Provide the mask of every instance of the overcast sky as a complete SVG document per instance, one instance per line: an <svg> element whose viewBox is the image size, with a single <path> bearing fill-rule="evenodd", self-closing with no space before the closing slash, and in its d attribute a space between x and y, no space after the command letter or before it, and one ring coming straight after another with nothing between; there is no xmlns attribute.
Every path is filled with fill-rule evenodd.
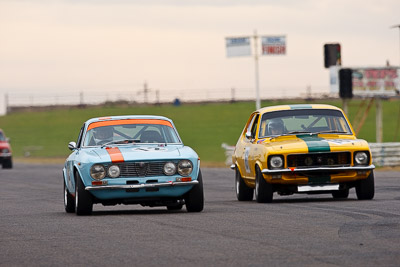
<svg viewBox="0 0 400 267"><path fill-rule="evenodd" d="M261 92L271 92L285 90L286 96L306 91L308 85L315 91L329 91L329 72L323 66L323 47L324 43L339 42L342 46L342 62L345 67L384 66L387 60L393 65L399 65L399 29L390 29L391 26L400 24L400 0L394 0L303 0L264 1L258 0L180 0L0 0L0 99L7 93L86 91L130 90L141 87L144 81L161 92L171 90L184 90L193 91L232 88L254 89L254 60L250 57L226 58L225 37L253 35L255 29L259 35L286 35L288 53L284 56L261 56L259 63Z"/></svg>

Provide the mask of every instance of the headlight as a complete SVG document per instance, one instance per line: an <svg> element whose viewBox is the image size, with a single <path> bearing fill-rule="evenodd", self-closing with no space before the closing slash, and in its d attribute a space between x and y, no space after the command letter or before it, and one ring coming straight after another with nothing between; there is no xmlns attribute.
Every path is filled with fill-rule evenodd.
<svg viewBox="0 0 400 267"><path fill-rule="evenodd" d="M190 175L193 169L193 166L191 161L189 160L180 160L178 164L178 173L183 176L187 176Z"/></svg>
<svg viewBox="0 0 400 267"><path fill-rule="evenodd" d="M283 167L283 158L280 156L274 156L270 157L270 165L271 169L279 169Z"/></svg>
<svg viewBox="0 0 400 267"><path fill-rule="evenodd" d="M92 166L90 170L90 174L93 179L100 180L104 178L106 174L104 166L99 164L96 164Z"/></svg>
<svg viewBox="0 0 400 267"><path fill-rule="evenodd" d="M120 174L120 170L119 166L115 165L111 165L108 169L108 176L112 178L115 178L119 176Z"/></svg>
<svg viewBox="0 0 400 267"><path fill-rule="evenodd" d="M163 170L165 174L171 176L169 175L174 175L176 172L176 167L174 163L172 162L168 162L164 164Z"/></svg>
<svg viewBox="0 0 400 267"><path fill-rule="evenodd" d="M10 151L6 148L4 148L3 150L2 148L2 153L8 153Z"/></svg>
<svg viewBox="0 0 400 267"><path fill-rule="evenodd" d="M355 163L358 165L367 165L369 160L369 158L366 152L357 152L355 155Z"/></svg>

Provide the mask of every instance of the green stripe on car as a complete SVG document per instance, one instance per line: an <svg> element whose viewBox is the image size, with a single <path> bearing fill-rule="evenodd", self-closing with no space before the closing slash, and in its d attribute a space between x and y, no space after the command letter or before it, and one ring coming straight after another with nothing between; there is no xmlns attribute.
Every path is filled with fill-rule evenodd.
<svg viewBox="0 0 400 267"><path fill-rule="evenodd" d="M309 153L322 152L328 152L330 151L330 147L328 142L326 142L324 138L321 138L316 135L297 135L297 137L301 139L307 144L308 150ZM326 184L331 182L331 178L329 174L324 174L326 175L312 176L308 176L308 184Z"/></svg>
<svg viewBox="0 0 400 267"><path fill-rule="evenodd" d="M299 104L301 105L289 105L291 109L312 109L312 106L310 105L303 105Z"/></svg>
<svg viewBox="0 0 400 267"><path fill-rule="evenodd" d="M317 176L309 176L308 179L308 184L313 185L313 184L317 185L322 184L329 184L331 182L331 178L329 174L325 175L320 175L316 177Z"/></svg>
<svg viewBox="0 0 400 267"><path fill-rule="evenodd" d="M308 151L309 153L316 152L328 152L330 151L330 147L328 142L326 142L324 138L317 137L316 135L311 135L313 136L307 135L298 135L296 136L304 141L305 141L308 147Z"/></svg>

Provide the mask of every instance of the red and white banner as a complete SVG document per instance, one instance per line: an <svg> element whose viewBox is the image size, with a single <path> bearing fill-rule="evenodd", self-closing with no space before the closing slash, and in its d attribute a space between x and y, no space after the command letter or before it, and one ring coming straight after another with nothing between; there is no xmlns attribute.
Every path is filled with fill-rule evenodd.
<svg viewBox="0 0 400 267"><path fill-rule="evenodd" d="M286 36L262 36L262 55L285 55L286 53Z"/></svg>

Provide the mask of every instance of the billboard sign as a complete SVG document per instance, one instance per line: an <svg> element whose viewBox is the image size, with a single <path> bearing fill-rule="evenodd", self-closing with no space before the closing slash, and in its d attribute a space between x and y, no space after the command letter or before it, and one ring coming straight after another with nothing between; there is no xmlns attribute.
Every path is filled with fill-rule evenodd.
<svg viewBox="0 0 400 267"><path fill-rule="evenodd" d="M386 96L392 96L397 94L400 90L400 67L394 67L388 66L386 67L352 67L352 91L354 95L359 96L377 96L381 95ZM339 94L339 77L338 73L341 68L338 66L329 66L330 74L330 92L333 94Z"/></svg>
<svg viewBox="0 0 400 267"><path fill-rule="evenodd" d="M286 53L286 36L263 36L261 37L262 43L262 55L285 55Z"/></svg>
<svg viewBox="0 0 400 267"><path fill-rule="evenodd" d="M352 68L352 77L353 93L356 95L395 95L400 89L400 67L393 67L387 66L389 67L365 68Z"/></svg>
<svg viewBox="0 0 400 267"><path fill-rule="evenodd" d="M251 55L250 37L229 37L231 38L226 38L226 49L227 57L249 56Z"/></svg>

